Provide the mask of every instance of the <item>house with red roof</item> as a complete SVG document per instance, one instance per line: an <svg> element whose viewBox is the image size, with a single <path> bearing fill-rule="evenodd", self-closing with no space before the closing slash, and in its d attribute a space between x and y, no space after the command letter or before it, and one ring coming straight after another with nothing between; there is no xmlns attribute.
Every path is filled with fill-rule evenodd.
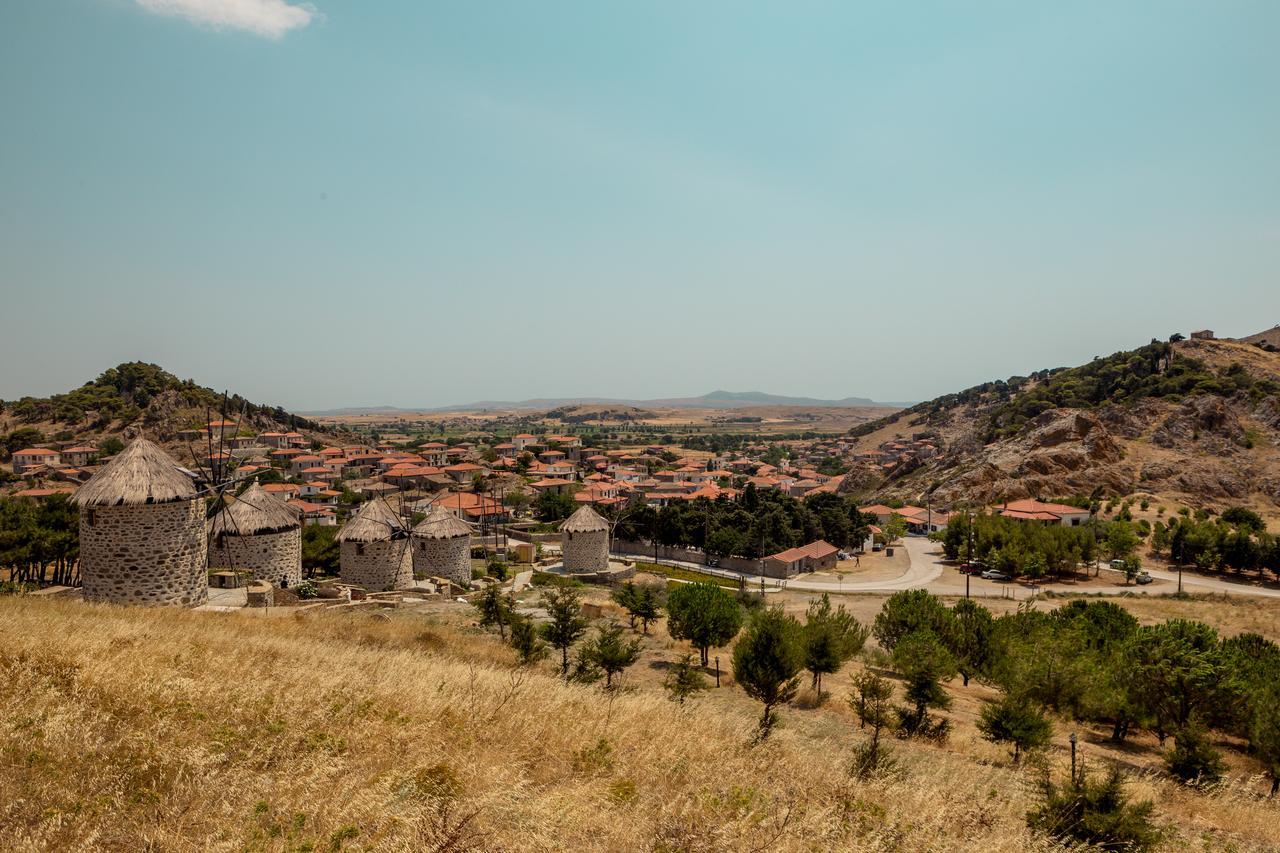
<svg viewBox="0 0 1280 853"><path fill-rule="evenodd" d="M1089 509L1060 504L1042 502L1034 499L1025 499L1005 503L994 510L1000 516L1020 521L1036 522L1044 524L1059 524L1065 526L1079 526L1089 519L1091 514Z"/></svg>
<svg viewBox="0 0 1280 853"><path fill-rule="evenodd" d="M23 474L26 468L42 465L49 466L55 466L61 464L61 455L58 451L45 448L36 448L32 447L16 451L12 456L12 463L14 474Z"/></svg>
<svg viewBox="0 0 1280 853"><path fill-rule="evenodd" d="M790 549L765 557L763 567L765 576L780 578L792 577L799 573L829 570L836 566L839 551L836 547L821 539L803 546Z"/></svg>

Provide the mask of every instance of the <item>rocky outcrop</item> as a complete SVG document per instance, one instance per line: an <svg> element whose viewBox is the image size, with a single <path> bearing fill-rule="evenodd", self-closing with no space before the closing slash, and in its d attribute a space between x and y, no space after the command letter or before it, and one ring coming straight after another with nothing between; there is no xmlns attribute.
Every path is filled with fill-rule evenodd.
<svg viewBox="0 0 1280 853"><path fill-rule="evenodd" d="M1260 401L1255 408L1253 413L1254 417L1264 425L1280 433L1280 398L1269 396Z"/></svg>
<svg viewBox="0 0 1280 853"><path fill-rule="evenodd" d="M1204 395L1198 395L1189 398L1163 421L1152 434L1152 441L1159 446L1169 448L1185 447L1195 442L1201 442L1206 447L1212 449L1225 449L1245 446L1247 442L1245 431L1234 411L1223 398Z"/></svg>

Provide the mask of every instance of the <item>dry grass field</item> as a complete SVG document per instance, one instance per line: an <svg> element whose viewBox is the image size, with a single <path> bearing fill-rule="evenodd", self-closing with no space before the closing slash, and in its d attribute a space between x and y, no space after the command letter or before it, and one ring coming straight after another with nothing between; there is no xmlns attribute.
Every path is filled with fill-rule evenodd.
<svg viewBox="0 0 1280 853"><path fill-rule="evenodd" d="M898 773L865 783L847 774L849 754L860 735L844 700L849 674L830 679L832 695L822 707L785 708L783 726L762 746L748 745L758 706L729 684L681 707L667 700L659 687L661 664L683 650L659 627L619 692L561 683L548 664L522 670L496 638L474 629L469 612L318 615L287 617L132 609L13 597L0 599L0 850L782 850L1021 851L1053 848L1027 831L1023 816L1034 801L1035 770L1011 767L1006 749L981 741L970 722L990 689L952 685L954 735L944 747L894 742ZM1232 756L1234 780L1217 793L1194 793L1143 769L1153 751L1138 743L1129 759L1135 795L1152 799L1176 849L1261 851L1280 848L1280 814L1243 756ZM1266 619L1250 607L1207 602L1246 628ZM1047 763L1063 773L1067 723L1059 723ZM1142 602L1146 618L1162 618L1197 602ZM1101 763L1103 734L1083 731L1086 760ZM858 598L860 618L875 610L870 596Z"/></svg>

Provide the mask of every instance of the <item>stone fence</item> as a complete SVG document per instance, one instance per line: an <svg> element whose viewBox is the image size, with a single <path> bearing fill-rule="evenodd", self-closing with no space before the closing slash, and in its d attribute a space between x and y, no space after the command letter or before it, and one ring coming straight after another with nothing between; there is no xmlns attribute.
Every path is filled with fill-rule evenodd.
<svg viewBox="0 0 1280 853"><path fill-rule="evenodd" d="M657 549L657 557L661 559L675 560L700 564L706 564L707 555L701 550L659 545ZM651 561L655 555L654 546L650 543L632 541L615 538L612 543L613 552ZM713 558L718 561L718 567L735 571L759 575L761 570L760 560L732 557Z"/></svg>

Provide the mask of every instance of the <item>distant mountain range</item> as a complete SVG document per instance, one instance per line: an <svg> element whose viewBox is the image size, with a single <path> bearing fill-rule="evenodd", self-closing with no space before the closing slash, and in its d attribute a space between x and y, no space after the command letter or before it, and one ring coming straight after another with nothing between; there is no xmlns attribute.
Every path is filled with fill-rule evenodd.
<svg viewBox="0 0 1280 853"><path fill-rule="evenodd" d="M517 401L485 400L459 405L424 408L406 408L391 406L349 407L307 412L312 416L347 416L378 413L472 411L515 409L537 410L586 405L621 405L641 407L730 409L757 406L784 406L854 408L861 407L902 408L913 404L909 402L879 402L860 397L849 397L838 399L825 399L779 395L756 391L736 392L717 390L701 396L644 400L598 397L566 398L534 398Z"/></svg>

